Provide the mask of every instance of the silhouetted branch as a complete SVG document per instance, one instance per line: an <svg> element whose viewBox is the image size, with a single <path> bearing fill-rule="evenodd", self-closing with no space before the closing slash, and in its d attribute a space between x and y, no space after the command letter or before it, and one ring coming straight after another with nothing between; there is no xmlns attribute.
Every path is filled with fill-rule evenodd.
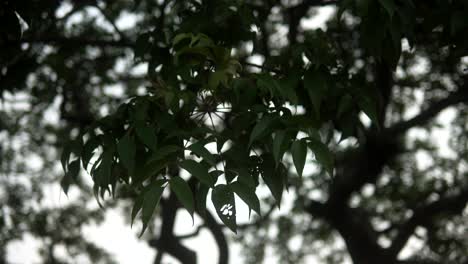
<svg viewBox="0 0 468 264"><path fill-rule="evenodd" d="M211 213L207 211L206 213L206 217L204 218L205 224L205 225L210 231L213 235L219 251L219 255L218 264L227 264L229 260L229 250L226 238L222 228L218 223Z"/></svg>
<svg viewBox="0 0 468 264"><path fill-rule="evenodd" d="M468 94L467 87L462 87L460 90L451 94L445 98L432 104L424 110L414 117L406 121L399 122L386 130L390 134L400 134L405 132L411 128L423 125L436 116L442 111L448 107L455 105L459 103L468 103Z"/></svg>
<svg viewBox="0 0 468 264"><path fill-rule="evenodd" d="M181 240L182 240L194 237L198 235L200 233L201 229L205 227L205 225L199 225L195 230L194 232L187 234L183 235L175 236L176 239Z"/></svg>
<svg viewBox="0 0 468 264"><path fill-rule="evenodd" d="M93 6L98 9L100 12L112 26L117 34L119 35L121 40L125 40L126 38L125 34L118 28L116 24L108 14L97 4Z"/></svg>
<svg viewBox="0 0 468 264"><path fill-rule="evenodd" d="M82 37L75 37L53 36L42 36L40 37L26 37L21 39L18 43L39 44L47 44L65 46L89 46L106 47L127 48L131 48L135 45L132 42L124 40L109 40L92 38ZM10 42L12 44L16 43Z"/></svg>
<svg viewBox="0 0 468 264"><path fill-rule="evenodd" d="M197 264L197 257L195 252L181 244L179 240L174 236L173 231L174 224L177 211L179 208L177 205L177 199L172 193L167 200L161 200L162 213L162 217L161 234L158 239L152 239L148 242L150 246L157 249L161 253L159 254L167 253L169 254L184 264Z"/></svg>
<svg viewBox="0 0 468 264"><path fill-rule="evenodd" d="M389 254L395 256L401 251L418 226L422 225L434 219L435 216L441 214L446 214L453 215L460 214L466 206L468 202L468 187L456 195L453 195L445 197L421 207L415 209L412 217L400 227L397 235L393 241L391 246L388 250Z"/></svg>

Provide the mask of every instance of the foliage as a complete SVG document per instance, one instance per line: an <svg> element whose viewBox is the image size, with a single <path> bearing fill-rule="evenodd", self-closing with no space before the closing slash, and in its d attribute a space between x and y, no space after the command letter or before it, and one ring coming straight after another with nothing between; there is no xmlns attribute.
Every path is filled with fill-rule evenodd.
<svg viewBox="0 0 468 264"><path fill-rule="evenodd" d="M210 215L206 210L206 199L211 201L220 220L233 232L251 230L265 239L265 243L253 242L255 251L270 245L277 248L282 263L296 263L317 250L316 240L334 245L339 233L354 263L395 263L412 234L424 237L424 250L414 258L440 259L460 263L467 260L462 251L467 245L456 230L466 224L466 203L468 199L466 161L467 97L466 58L468 45L466 37L468 6L464 1L402 1L398 0L322 1L158 1L95 1L72 3L32 1L39 11L31 12L22 1L3 4L0 21L7 26L1 32L2 85L5 93L27 92L38 102L49 106L59 97L62 126L51 129L40 125L41 132L58 135L53 145L63 147L60 161L65 174L61 181L65 193L78 186L87 195L81 168L91 176L94 195L100 204L112 195L117 201L132 199L131 222L140 214L143 224L141 235L154 224L153 213L161 214L164 223L173 210L184 207L192 217L198 213L210 227ZM427 134L437 128L434 119L442 110L457 105L450 128L456 135L447 146L457 158L443 156L431 146L431 138L408 135L411 128L419 127ZM324 29L306 30L301 25L301 19L308 17L308 10L321 5L336 5L336 13ZM257 215L258 224L237 225L236 195ZM71 28L66 21L76 13L85 13L90 6L99 11L112 29L106 29L85 15ZM266 205L285 206L284 189L292 193L291 215L283 216L264 209ZM127 12L139 15L134 28L121 30L114 21ZM183 249L171 254L172 247L159 245L156 240L155 247L189 263ZM117 84L125 88L119 98L112 98L102 89ZM301 236L303 247L295 252L283 245L295 236ZM336 249L323 260L336 264L344 256L342 247ZM175 240L172 231L175 212L169 229L162 228L160 239ZM421 153L430 156L433 162L425 169L415 157ZM129 62L128 73L114 69L119 59ZM418 60L430 63L431 70L417 74ZM139 65L146 66L145 75L137 76L130 69ZM272 225L279 230L278 242L268 238ZM57 18L57 8L69 4L70 12ZM283 41L273 41L281 32L282 25L289 29ZM420 112L414 118L407 118L412 105ZM267 199L258 195L264 186L271 192ZM251 259L253 264L265 257L257 251ZM34 86L23 80L32 75L35 79ZM417 234L417 227L426 228L426 235ZM35 50L43 44L51 51ZM445 231L443 223L449 223L454 227ZM260 55L263 63L251 62ZM307 164L319 164L312 171ZM31 27L25 32L21 24Z"/></svg>

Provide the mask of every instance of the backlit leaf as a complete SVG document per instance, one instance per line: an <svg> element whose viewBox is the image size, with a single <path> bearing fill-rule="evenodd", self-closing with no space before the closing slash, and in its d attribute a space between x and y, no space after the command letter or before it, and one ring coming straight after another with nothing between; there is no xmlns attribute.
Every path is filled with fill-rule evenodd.
<svg viewBox="0 0 468 264"><path fill-rule="evenodd" d="M301 139L302 140L298 140L294 141L291 147L291 152L294 164L296 168L296 170L299 176L302 177L302 175L305 164L307 153L307 144L305 140Z"/></svg>
<svg viewBox="0 0 468 264"><path fill-rule="evenodd" d="M192 217L193 220L194 204L194 200L192 191L187 182L185 181L180 177L174 177L170 179L169 184L171 189L176 195L178 199L184 207L189 213Z"/></svg>
<svg viewBox="0 0 468 264"><path fill-rule="evenodd" d="M230 186L233 191L248 205L250 209L255 211L258 215L261 215L260 207L260 203L258 198L255 192L255 188L252 188L244 185L239 182L233 182Z"/></svg>
<svg viewBox="0 0 468 264"><path fill-rule="evenodd" d="M185 160L180 163L180 167L188 172L193 176L199 180L201 182L209 186L214 186L215 181L212 176L208 173L208 168L200 163L197 162L193 160Z"/></svg>
<svg viewBox="0 0 468 264"><path fill-rule="evenodd" d="M334 159L332 154L326 145L319 141L314 139L310 139L308 143L309 148L311 149L315 156L315 158L328 172L331 176L333 173Z"/></svg>
<svg viewBox="0 0 468 264"><path fill-rule="evenodd" d="M216 159L214 155L207 150L204 146L203 142L200 141L189 146L187 149L191 151L197 155L203 158L203 160L209 163L210 165L215 166L216 164Z"/></svg>
<svg viewBox="0 0 468 264"><path fill-rule="evenodd" d="M214 206L219 217L225 225L235 233L237 233L236 228L237 230L236 217L236 209L234 195L233 191L226 185L222 184L214 187L212 193L211 198Z"/></svg>
<svg viewBox="0 0 468 264"><path fill-rule="evenodd" d="M275 199L279 208L281 203L284 186L284 182L281 175L278 173L280 166L276 169L272 156L268 155L262 155L261 160L262 158L262 162L260 165L261 175L265 183L269 189Z"/></svg>

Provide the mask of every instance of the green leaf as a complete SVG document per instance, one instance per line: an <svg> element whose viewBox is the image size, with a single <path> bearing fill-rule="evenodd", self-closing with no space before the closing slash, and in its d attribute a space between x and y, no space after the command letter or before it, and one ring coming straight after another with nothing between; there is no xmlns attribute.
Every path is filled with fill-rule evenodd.
<svg viewBox="0 0 468 264"><path fill-rule="evenodd" d="M256 140L262 136L263 135L268 133L268 130L271 126L277 119L277 117L273 115L266 115L256 124L252 130L250 137L249 144L249 146Z"/></svg>
<svg viewBox="0 0 468 264"><path fill-rule="evenodd" d="M175 193L178 199L184 207L189 213L192 217L192 221L193 219L194 207L194 200L192 191L187 182L185 181L180 177L172 177L169 182L171 190Z"/></svg>
<svg viewBox="0 0 468 264"><path fill-rule="evenodd" d="M327 170L330 175L334 175L333 174L334 159L332 154L329 150L327 146L321 142L317 140L308 138L310 139L308 145L310 149L311 149L315 156L315 159Z"/></svg>
<svg viewBox="0 0 468 264"><path fill-rule="evenodd" d="M286 131L282 130L280 130L275 133L273 141L273 154L276 165L278 165L278 162L281 162L284 152L283 150L284 140L285 142Z"/></svg>
<svg viewBox="0 0 468 264"><path fill-rule="evenodd" d="M262 161L260 165L261 176L275 199L279 208L281 203L284 186L284 182L280 173L279 173L281 166L275 169L274 162L273 158L269 155L265 155L267 154L261 156Z"/></svg>
<svg viewBox="0 0 468 264"><path fill-rule="evenodd" d="M165 160L156 160L146 163L142 169L137 168L136 170L136 174L138 177L138 182L141 182L158 173L162 170L167 166L167 161Z"/></svg>
<svg viewBox="0 0 468 264"><path fill-rule="evenodd" d="M238 181L243 184L249 187L255 188L256 184L254 179L248 169L242 167L237 169L236 170L238 174Z"/></svg>
<svg viewBox="0 0 468 264"><path fill-rule="evenodd" d="M99 141L96 137L92 137L94 138L89 139L83 147L83 149L81 155L82 162L83 166L83 168L87 169L89 162L93 156L94 155L94 151L99 145Z"/></svg>
<svg viewBox="0 0 468 264"><path fill-rule="evenodd" d="M133 225L133 223L136 216L141 209L143 204L144 196L142 192L135 200L134 205L132 209L131 216L131 228Z"/></svg>
<svg viewBox="0 0 468 264"><path fill-rule="evenodd" d="M294 164L296 168L296 170L299 176L302 177L303 171L305 164L307 153L307 144L305 140L301 139L302 140L298 140L294 141L291 147L291 152Z"/></svg>
<svg viewBox="0 0 468 264"><path fill-rule="evenodd" d="M214 72L211 72L209 75L208 84L208 88L211 90L215 90L221 83L223 86L227 86L228 76L225 70L218 70Z"/></svg>
<svg viewBox="0 0 468 264"><path fill-rule="evenodd" d="M310 99L313 105L315 111L318 117L320 116L320 112L321 104L326 95L328 89L326 80L322 73L311 69L305 73L304 78L304 86L308 93Z"/></svg>
<svg viewBox="0 0 468 264"><path fill-rule="evenodd" d="M237 230L236 217L236 209L234 195L233 191L226 185L222 184L214 187L212 193L211 198L214 206L218 215L224 224L235 233L237 233L236 228Z"/></svg>
<svg viewBox="0 0 468 264"><path fill-rule="evenodd" d="M280 80L279 84L280 82L281 89L280 91L284 98L288 99L295 106L298 102L297 88L299 85L302 76L301 75L297 73L292 73L294 74L288 74L287 76Z"/></svg>
<svg viewBox="0 0 468 264"><path fill-rule="evenodd" d="M66 195L68 194L69 186L74 182L76 182L78 174L79 174L80 166L80 160L78 159L73 160L68 166L68 170L65 174L61 181L61 186L63 190Z"/></svg>
<svg viewBox="0 0 468 264"><path fill-rule="evenodd" d="M219 170L212 170L214 171L210 171L209 174L214 180L215 183L219 177L220 176L226 172Z"/></svg>
<svg viewBox="0 0 468 264"><path fill-rule="evenodd" d="M64 172L67 172L68 168L68 163L70 158L71 150L71 143L67 143L64 148L61 154L61 161L62 167Z"/></svg>
<svg viewBox="0 0 468 264"><path fill-rule="evenodd" d="M191 151L197 155L203 158L203 160L209 163L210 165L215 166L216 164L216 159L214 155L207 150L204 146L204 142L200 141L198 142L193 144L188 147L187 149Z"/></svg>
<svg viewBox="0 0 468 264"><path fill-rule="evenodd" d="M138 137L147 147L153 151L157 151L157 139L156 135L154 131L151 127L141 124L137 125L136 126L136 133Z"/></svg>
<svg viewBox="0 0 468 264"><path fill-rule="evenodd" d="M190 39L194 36L190 33L182 33L177 35L176 35L173 40L172 43L174 46L181 42L182 40L190 38Z"/></svg>
<svg viewBox="0 0 468 264"><path fill-rule="evenodd" d="M197 162L193 160L185 160L180 163L180 167L188 172L193 176L199 180L201 182L209 186L214 186L215 182L215 181L212 176L208 173L208 168L202 164Z"/></svg>
<svg viewBox="0 0 468 264"><path fill-rule="evenodd" d="M257 76L257 84L260 89L266 91L268 91L273 98L276 95L281 93L281 88L279 84L276 80L276 79L271 76L268 74L260 74L258 75Z"/></svg>
<svg viewBox="0 0 468 264"><path fill-rule="evenodd" d="M258 198L255 192L255 188L252 188L244 185L239 182L233 182L230 186L233 191L248 205L250 209L255 211L258 215L261 215L260 207L260 203Z"/></svg>
<svg viewBox="0 0 468 264"><path fill-rule="evenodd" d="M209 189L209 188L207 185L200 183L199 182L197 191L195 195L196 195L196 201L197 211L199 215L203 218L207 217L206 216L206 200Z"/></svg>
<svg viewBox="0 0 468 264"><path fill-rule="evenodd" d="M102 160L95 172L94 177L94 181L102 188L106 188L110 183L111 173L112 169L112 165L114 153L113 151L109 149L104 152L102 156Z"/></svg>
<svg viewBox="0 0 468 264"><path fill-rule="evenodd" d="M135 144L133 140L129 135L129 133L128 133L120 139L117 145L117 149L119 156L120 160L127 169L131 175L132 174L133 174L135 167L135 162L136 148Z"/></svg>
<svg viewBox="0 0 468 264"><path fill-rule="evenodd" d="M181 148L175 145L165 145L167 146L163 146L157 149L154 154L150 157L148 163L164 159L165 158L171 154L172 154L180 150Z"/></svg>
<svg viewBox="0 0 468 264"><path fill-rule="evenodd" d="M144 192L144 196L142 204L142 215L143 227L139 237L141 237L146 229L151 218L159 201L164 190L163 184L167 181L165 180L156 180L150 184L149 188Z"/></svg>

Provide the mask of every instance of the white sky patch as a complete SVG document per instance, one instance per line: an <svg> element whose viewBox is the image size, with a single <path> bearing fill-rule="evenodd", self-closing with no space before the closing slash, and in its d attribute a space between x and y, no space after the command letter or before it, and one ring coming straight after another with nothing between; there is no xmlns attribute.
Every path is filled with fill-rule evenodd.
<svg viewBox="0 0 468 264"><path fill-rule="evenodd" d="M321 28L323 30L327 29L325 23L334 15L336 8L335 8L331 6L326 6L324 7L317 8L318 14L307 19L302 19L300 23L300 26L305 30L312 30Z"/></svg>
<svg viewBox="0 0 468 264"><path fill-rule="evenodd" d="M30 235L25 234L22 240L15 241L7 245L7 258L10 263L40 263L41 258L38 252L38 245L39 241Z"/></svg>
<svg viewBox="0 0 468 264"><path fill-rule="evenodd" d="M121 30L126 30L131 29L135 27L139 20L141 20L141 17L137 16L137 15L126 12L123 12L121 16L117 19L115 23L117 27Z"/></svg>
<svg viewBox="0 0 468 264"><path fill-rule="evenodd" d="M123 264L142 263L140 264L148 263L152 263L154 259L156 251L152 250L148 245L147 241L138 239L136 233L140 231L138 223L131 229L128 223L126 223L119 212L115 210L108 210L106 213L106 219L104 223L98 226L92 225L85 227L83 230L84 237L86 237L107 249L110 253L114 255L117 262Z"/></svg>

